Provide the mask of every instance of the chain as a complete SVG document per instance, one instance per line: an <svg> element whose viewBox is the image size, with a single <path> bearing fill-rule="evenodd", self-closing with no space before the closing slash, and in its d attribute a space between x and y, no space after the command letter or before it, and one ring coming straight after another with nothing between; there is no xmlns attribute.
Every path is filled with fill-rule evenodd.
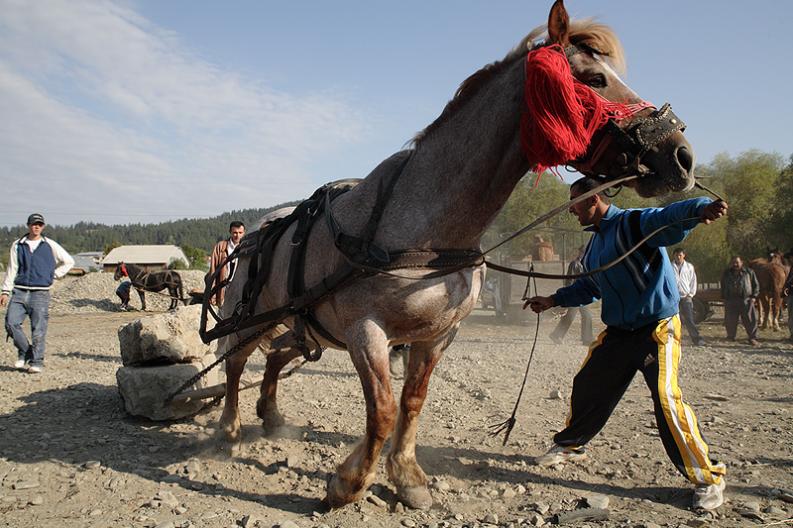
<svg viewBox="0 0 793 528"><path fill-rule="evenodd" d="M195 384L209 372L219 364L229 358L251 342L259 338L278 324L277 322L268 325L241 340L218 358L211 364L182 384L178 389L168 396L165 400L166 405L170 404L175 397L187 388Z"/></svg>

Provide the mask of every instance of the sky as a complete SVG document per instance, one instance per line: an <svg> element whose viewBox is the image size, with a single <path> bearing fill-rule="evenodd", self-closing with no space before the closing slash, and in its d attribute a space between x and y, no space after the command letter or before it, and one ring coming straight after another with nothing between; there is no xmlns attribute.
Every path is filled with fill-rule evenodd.
<svg viewBox="0 0 793 528"><path fill-rule="evenodd" d="M483 66L500 59L534 27L546 21L551 1L428 0L307 2L160 0L0 0L0 225L22 225L30 212L41 212L50 224L70 225L82 220L113 224L158 222L180 218L208 217L232 210L266 207L309 196L315 187L336 179L365 176L380 161L401 148L438 116L462 80ZM793 2L704 0L628 1L567 0L566 6L573 18L594 17L614 28L625 46L629 66L624 80L642 97L659 105L668 101L687 124L686 134L702 164L721 152L734 156L752 148L791 156L793 45L788 32L793 20Z"/></svg>

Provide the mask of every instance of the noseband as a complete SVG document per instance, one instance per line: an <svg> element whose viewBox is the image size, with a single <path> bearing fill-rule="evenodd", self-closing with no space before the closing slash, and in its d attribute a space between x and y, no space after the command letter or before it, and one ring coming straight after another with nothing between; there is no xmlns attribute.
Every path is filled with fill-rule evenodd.
<svg viewBox="0 0 793 528"><path fill-rule="evenodd" d="M627 126L620 126L619 122L632 117L647 108L656 108L653 104L646 101L631 104L615 105L595 92L605 102L606 106L613 105L610 118L597 134L598 140L594 139L586 154L572 162L577 171L591 177L604 178L595 172L594 168L611 145L615 143L622 153L620 161L621 171L617 176L637 175L641 177L650 173L649 169L642 165L642 158L651 150L677 131L684 131L686 127L684 122L673 112L669 103L665 103L660 109L655 109L648 116L634 118ZM587 51L574 46L568 46L564 51L569 63L573 55Z"/></svg>

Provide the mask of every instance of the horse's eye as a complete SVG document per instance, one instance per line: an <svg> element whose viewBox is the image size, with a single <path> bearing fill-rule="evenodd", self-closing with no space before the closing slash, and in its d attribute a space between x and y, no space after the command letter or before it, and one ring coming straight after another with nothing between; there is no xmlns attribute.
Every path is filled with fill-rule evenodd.
<svg viewBox="0 0 793 528"><path fill-rule="evenodd" d="M602 74L596 74L591 77L587 80L586 84L593 88L606 88L607 84L605 76Z"/></svg>

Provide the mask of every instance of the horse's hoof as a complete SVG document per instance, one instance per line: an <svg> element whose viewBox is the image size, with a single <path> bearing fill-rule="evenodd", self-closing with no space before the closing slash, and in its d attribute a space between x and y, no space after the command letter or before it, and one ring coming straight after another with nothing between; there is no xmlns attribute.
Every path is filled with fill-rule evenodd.
<svg viewBox="0 0 793 528"><path fill-rule="evenodd" d="M432 496L427 487L423 486L417 486L413 487L399 487L397 490L397 496L403 504L411 508L419 510L429 510L433 502Z"/></svg>
<svg viewBox="0 0 793 528"><path fill-rule="evenodd" d="M358 500L363 497L364 491L363 489L356 493L351 493L342 488L346 488L337 474L333 476L329 481L327 487L327 494L324 500L330 508L339 508Z"/></svg>

